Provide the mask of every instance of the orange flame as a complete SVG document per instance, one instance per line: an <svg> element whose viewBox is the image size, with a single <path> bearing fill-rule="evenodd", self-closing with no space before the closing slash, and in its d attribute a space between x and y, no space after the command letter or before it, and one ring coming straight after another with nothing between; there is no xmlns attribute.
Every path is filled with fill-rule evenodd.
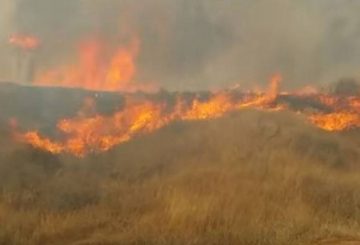
<svg viewBox="0 0 360 245"><path fill-rule="evenodd" d="M75 87L99 91L134 91L138 90L153 91L157 89L154 84L145 85L133 82L136 74L136 69L135 60L138 55L140 46L140 41L136 38L132 38L130 42L127 46L122 46L118 48L113 57L106 59L104 54L106 50L103 44L97 40L89 40L81 43L79 50L77 63L69 66L58 67L54 69L47 70L40 73L35 80L35 84L45 86Z"/></svg>
<svg viewBox="0 0 360 245"><path fill-rule="evenodd" d="M325 130L330 131L341 131L347 129L358 127L360 127L360 114L358 113L344 112L333 112L335 113L323 114L309 116L312 123Z"/></svg>
<svg viewBox="0 0 360 245"><path fill-rule="evenodd" d="M9 43L14 46L20 48L24 50L33 50L39 47L40 43L39 39L37 37L29 35L25 35L17 34L16 35L12 35L9 40Z"/></svg>
<svg viewBox="0 0 360 245"><path fill-rule="evenodd" d="M64 141L59 143L52 141L48 138L42 137L36 132L31 132L24 134L22 140L29 143L35 147L54 153L68 152L77 156L83 156L87 153L92 152L100 152L109 150L114 146L127 141L137 134L151 132L167 124L171 120L170 116L162 115L162 106L148 102L140 104L128 105L124 110L118 112L113 115L108 117L97 115L88 118L80 116L72 119L65 119L59 122L57 126L60 132L68 136Z"/></svg>
<svg viewBox="0 0 360 245"><path fill-rule="evenodd" d="M37 131L31 131L33 132L28 132L22 136L20 137L27 142L29 142L33 147L46 150L47 151L54 154L58 154L62 152L62 147L60 144L52 142L52 141L46 138L41 137Z"/></svg>
<svg viewBox="0 0 360 245"><path fill-rule="evenodd" d="M74 118L61 120L56 127L63 136L63 140L57 141L39 135L37 131L28 132L22 135L21 140L30 144L35 147L55 154L68 153L81 157L87 154L107 151L115 146L128 141L137 136L149 133L163 127L176 120L201 120L221 117L226 113L247 108L255 108L265 110L285 110L289 106L278 97L285 96L305 100L309 97L326 107L329 112L320 111L315 113L309 114L303 111L298 111L308 117L309 121L318 127L328 131L338 131L360 127L360 97L345 98L316 93L302 95L298 93L279 93L279 84L282 76L276 75L271 81L271 86L267 92L250 92L240 96L234 96L233 91L223 91L211 94L208 99L202 100L198 98L188 101L180 96L174 106L148 100L133 102L128 99L123 109L110 116L94 115L89 117L85 111L93 106L93 101L86 100L85 108Z"/></svg>
<svg viewBox="0 0 360 245"><path fill-rule="evenodd" d="M88 153L106 151L117 145L127 141L140 134L152 132L166 125L175 120L200 120L219 117L230 111L252 106L260 108L270 106L276 96L272 89L270 93L258 94L250 96L242 100L234 101L231 97L229 93L223 92L214 94L206 101L200 101L196 99L188 106L181 98L171 111L166 110L164 104L147 101L136 103L128 103L124 109L109 117L97 115L90 117L85 117L80 112L78 117L71 119L65 119L60 121L57 126L58 130L66 136L64 141L60 142L55 142L45 137L40 136L36 131L24 134L22 140L29 143L35 147L54 153L66 152L79 156L83 156ZM87 108L92 103L87 100L86 101Z"/></svg>

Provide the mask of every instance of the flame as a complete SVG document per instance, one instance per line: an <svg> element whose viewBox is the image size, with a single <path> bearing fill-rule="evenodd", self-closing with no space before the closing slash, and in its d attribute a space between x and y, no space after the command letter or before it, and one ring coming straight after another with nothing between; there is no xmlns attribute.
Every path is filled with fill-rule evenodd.
<svg viewBox="0 0 360 245"><path fill-rule="evenodd" d="M37 131L31 131L33 132L28 132L21 136L18 137L27 142L30 142L33 147L41 149L44 149L49 152L54 154L58 154L62 152L62 147L60 144L53 142L49 139L42 137L41 137Z"/></svg>
<svg viewBox="0 0 360 245"><path fill-rule="evenodd" d="M39 47L40 43L40 40L36 37L31 35L13 34L9 39L9 43L14 46L24 50L33 50Z"/></svg>
<svg viewBox="0 0 360 245"><path fill-rule="evenodd" d="M90 117L83 117L82 112L75 118L62 120L58 123L57 127L60 132L68 137L62 142L55 142L47 138L41 136L35 131L29 132L23 135L21 140L29 143L33 146L56 154L64 152L70 153L80 157L90 152L100 152L109 150L114 146L129 140L137 134L151 132L162 127L171 121L171 115L163 115L163 110L162 105L148 102L127 105L124 110L118 112L111 116L103 116L97 115Z"/></svg>
<svg viewBox="0 0 360 245"><path fill-rule="evenodd" d="M181 117L181 119L186 120L199 120L203 119L216 118L221 116L225 113L227 112L235 109L235 107L227 93L218 93L220 94L216 94L208 101L202 102L198 100L194 100L190 109L184 112L184 113Z"/></svg>
<svg viewBox="0 0 360 245"><path fill-rule="evenodd" d="M60 153L64 152L73 154L80 157L92 152L101 152L106 151L119 144L126 142L138 135L152 132L166 125L175 120L201 120L219 117L228 112L251 106L262 108L261 107L271 106L265 104L273 102L276 97L274 93L272 84L270 93L257 94L235 101L228 92L223 92L212 94L208 100L202 101L196 99L189 105L185 104L183 99L180 98L172 110L166 110L166 105L149 101L135 102L128 101L124 109L111 116L106 116L96 115L89 117L84 116L84 108L88 109L94 104L90 101L85 99L85 105L76 118L62 120L58 123L57 128L61 134L66 136L64 141L60 142L55 142L45 137L41 136L35 131L24 134L22 140L29 143L36 148L40 148L53 153Z"/></svg>
<svg viewBox="0 0 360 245"><path fill-rule="evenodd" d="M349 97L349 101L348 99L351 108L352 108L359 113L360 113L360 98L352 97L350 99Z"/></svg>
<svg viewBox="0 0 360 245"><path fill-rule="evenodd" d="M135 83L134 79L137 71L135 62L139 53L140 45L139 38L133 37L128 44L118 47L113 56L109 58L105 57L106 52L108 51L105 44L99 40L86 40L80 44L78 51L77 63L71 65L67 65L40 72L35 80L35 85L48 86L73 87L82 88L90 90L103 91L134 91L138 90L149 91L154 91L158 88L153 84L148 85L144 84Z"/></svg>
<svg viewBox="0 0 360 245"><path fill-rule="evenodd" d="M311 122L323 129L329 131L341 131L347 129L358 127L360 127L360 114L358 113L344 112L336 112L327 114L312 115L310 118Z"/></svg>
<svg viewBox="0 0 360 245"><path fill-rule="evenodd" d="M265 108L276 110L280 109L280 107L271 104L276 100L279 90L279 86L282 79L281 75L277 74L272 77L270 82L270 86L267 92L265 93L258 92L254 94L249 94L249 96L238 101L234 101L229 93L225 91L225 92L222 91L213 95L211 99L205 102L199 102L198 100L194 100L191 109L184 114L181 118L184 120L198 120L203 119L214 118L219 117L228 112L245 108L252 107L260 109Z"/></svg>
<svg viewBox="0 0 360 245"><path fill-rule="evenodd" d="M231 90L222 91L211 93L207 99L196 97L189 100L179 94L175 105L144 99L135 102L130 98L126 98L126 103L122 109L109 116L94 114L93 106L95 105L95 101L87 99L76 117L61 120L57 125L57 129L63 137L59 140L53 140L42 136L36 131L31 131L21 135L21 140L35 147L55 154L66 153L82 157L90 153L95 153L107 151L120 144L128 141L138 136L150 133L165 126L174 121L179 120L187 121L211 119L220 117L229 112L249 108L272 111L285 110L289 108L285 102L287 98L306 101L310 98L325 107L324 111L318 111L310 113L301 110L296 112L305 115L312 124L327 131L340 131L360 127L360 97L343 97L315 92L303 94L297 92L291 93L279 92L279 85L282 79L280 75L275 75L271 80L269 89L264 92L249 92L240 95Z"/></svg>
<svg viewBox="0 0 360 245"><path fill-rule="evenodd" d="M115 55L111 61L109 68L107 72L105 82L106 80L106 85L110 88L115 88L120 80L120 85L119 89L123 89L130 85L129 83L133 78L136 72L136 69L134 60L134 56L137 56L139 49L139 43L138 39L134 39L129 48L127 49L122 47L118 49Z"/></svg>
<svg viewBox="0 0 360 245"><path fill-rule="evenodd" d="M317 126L325 130L330 131L340 131L348 129L360 127L360 97L345 97L320 95L319 100L325 105L329 107L332 111L329 113L320 113L310 116L310 121Z"/></svg>

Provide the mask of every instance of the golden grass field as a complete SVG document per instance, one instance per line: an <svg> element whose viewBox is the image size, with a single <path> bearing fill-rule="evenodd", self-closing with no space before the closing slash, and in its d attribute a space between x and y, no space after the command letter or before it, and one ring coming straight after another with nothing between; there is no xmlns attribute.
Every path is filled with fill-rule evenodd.
<svg viewBox="0 0 360 245"><path fill-rule="evenodd" d="M69 244L84 245L107 244L194 244L280 244L355 244L360 237L360 132L355 130L347 133L327 133L306 123L300 116L288 113L269 113L253 111L244 111L227 115L220 119L196 122L178 122L147 136L138 138L107 153L80 159L67 156L52 156L16 143L9 143L8 131L2 130L0 157L0 244L45 244L58 245Z"/></svg>

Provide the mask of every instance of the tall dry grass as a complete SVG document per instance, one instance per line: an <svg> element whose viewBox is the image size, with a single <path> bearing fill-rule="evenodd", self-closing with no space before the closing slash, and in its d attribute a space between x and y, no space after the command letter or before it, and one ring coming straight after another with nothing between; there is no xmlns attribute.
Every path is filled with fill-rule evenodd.
<svg viewBox="0 0 360 245"><path fill-rule="evenodd" d="M152 135L142 137L107 154L79 160L64 156L60 157L37 153L30 149L20 149L1 157L0 240L0 244L186 244L311 244L330 238L360 239L360 196L359 145L347 135L325 133L288 114L271 114L250 111L233 114L219 120L189 123L176 123Z"/></svg>

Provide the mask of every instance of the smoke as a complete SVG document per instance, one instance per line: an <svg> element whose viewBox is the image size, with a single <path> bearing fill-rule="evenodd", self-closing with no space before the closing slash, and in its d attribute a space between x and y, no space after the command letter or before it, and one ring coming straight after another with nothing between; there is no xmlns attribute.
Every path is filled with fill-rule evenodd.
<svg viewBox="0 0 360 245"><path fill-rule="evenodd" d="M108 41L108 45L116 46L135 34L141 39L141 51L137 61L139 69L136 79L140 82L156 81L164 87L172 89L203 89L211 87L222 87L237 83L245 87L265 83L268 77L277 71L285 76L284 86L295 87L305 84L311 84L334 81L342 77L357 77L360 60L360 2L355 0L305 0L301 1L283 0L229 0L225 1L211 0L146 0L142 1L116 0L2 0L0 35L2 42L9 33L16 32L31 33L40 37L43 44L38 56L39 69L63 63L74 59L74 50L81 39L92 37L101 38ZM4 43L0 48L5 54L0 59L1 64L5 64L11 54ZM0 79L7 77L5 69L1 69Z"/></svg>
<svg viewBox="0 0 360 245"><path fill-rule="evenodd" d="M6 80L10 78L11 76L11 64L8 60L11 54L8 49L7 43L7 39L9 36L11 32L14 27L13 23L13 19L15 8L15 4L13 0L1 0L0 9L0 80Z"/></svg>

